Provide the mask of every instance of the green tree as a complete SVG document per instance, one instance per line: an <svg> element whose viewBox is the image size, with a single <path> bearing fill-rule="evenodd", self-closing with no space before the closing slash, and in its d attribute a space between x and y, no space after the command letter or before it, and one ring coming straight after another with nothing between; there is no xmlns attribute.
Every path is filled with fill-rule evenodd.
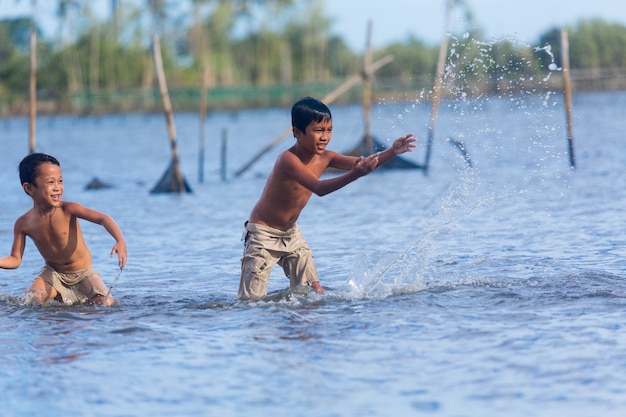
<svg viewBox="0 0 626 417"><path fill-rule="evenodd" d="M412 36L402 43L396 42L376 52L376 57L382 57L389 54L394 55L394 60L390 63L379 70L376 75L379 78L396 78L405 81L413 80L416 78L427 77L431 85L436 69L436 64L438 52L438 47L429 47L422 41Z"/></svg>
<svg viewBox="0 0 626 417"><path fill-rule="evenodd" d="M608 23L598 19L580 21L573 27L567 27L570 47L570 63L572 69L626 69L626 32L626 26ZM554 61L558 66L562 66L561 57L560 30L554 27L540 37L540 45L550 45L554 56ZM550 65L552 58L547 55L541 58L543 65Z"/></svg>
<svg viewBox="0 0 626 417"><path fill-rule="evenodd" d="M25 93L28 89L28 78L23 75L28 74L29 68L30 30L32 21L28 18L18 18L0 21L0 93Z"/></svg>

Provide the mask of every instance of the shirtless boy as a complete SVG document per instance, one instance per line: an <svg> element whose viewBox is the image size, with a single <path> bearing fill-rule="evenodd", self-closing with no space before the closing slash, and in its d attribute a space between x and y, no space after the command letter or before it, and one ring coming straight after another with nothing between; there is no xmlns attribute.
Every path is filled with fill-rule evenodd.
<svg viewBox="0 0 626 417"><path fill-rule="evenodd" d="M0 259L0 269L16 269L20 264L23 256L27 235L34 242L45 262L44 266L25 295L25 301L43 303L52 298L66 304L86 303L112 305L113 299L107 296L107 288L99 275L92 267L91 254L83 238L78 219L83 219L103 226L116 241L110 255L118 254L119 268L123 269L127 259L126 243L120 229L111 217L78 204L61 200L64 189L60 164L54 157L39 153L33 153L24 158L19 165L20 180L24 191L33 199L33 207L16 220L14 228L14 239L10 255Z"/></svg>
<svg viewBox="0 0 626 417"><path fill-rule="evenodd" d="M259 200L253 209L246 224L245 244L238 295L241 300L257 300L265 297L272 267L277 263L282 267L290 282L290 287L301 286L310 286L319 293L323 293L311 251L296 222L312 193L322 196L338 190L362 176L366 175L395 156L413 150L416 140L411 133L395 140L391 147L381 152L365 157L346 156L326 149L332 136L332 116L327 106L317 99L307 97L297 101L292 108L292 130L297 143L279 155ZM321 174L329 167L348 171L342 175L320 181Z"/></svg>

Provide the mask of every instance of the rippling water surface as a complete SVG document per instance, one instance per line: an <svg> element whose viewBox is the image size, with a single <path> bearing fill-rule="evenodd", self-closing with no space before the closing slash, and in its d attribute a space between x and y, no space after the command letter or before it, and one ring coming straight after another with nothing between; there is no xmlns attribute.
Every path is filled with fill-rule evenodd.
<svg viewBox="0 0 626 417"><path fill-rule="evenodd" d="M66 199L113 215L127 237L129 262L112 291L119 303L111 308L88 306L25 306L18 301L43 263L30 240L20 269L0 272L0 415L182 416L201 415L407 416L418 415L467 416L622 416L626 410L626 230L623 212L626 206L625 93L577 94L574 101L575 171L569 168L562 98L557 94L443 103L428 177L420 171L378 171L324 198L314 196L298 221L314 253L326 294L322 296L301 291L287 292L277 302L239 303L236 298L244 221L259 195L277 154L293 143L289 137L238 178L232 175L289 124L288 108L212 114L208 117L204 182L198 182L198 122L195 114L175 115L184 174L195 192L184 195L151 195L149 191L170 164L169 145L163 115L39 118L37 150L55 155L62 162ZM27 151L27 120L0 119L0 248L4 257L11 249L13 221L32 204L20 188L16 166ZM423 161L429 106L419 103L381 104L374 108L373 132L384 142L411 131L420 137L420 147L406 159ZM335 106L332 148L341 152L352 147L363 133L361 108ZM107 257L113 242L102 227L81 223L97 269L110 286L117 276L116 261ZM227 137L227 181L220 178L220 150L223 131ZM289 283L276 268L270 283L270 292L282 292ZM108 190L87 191L83 188L94 176L114 186ZM447 138L464 142L472 169Z"/></svg>

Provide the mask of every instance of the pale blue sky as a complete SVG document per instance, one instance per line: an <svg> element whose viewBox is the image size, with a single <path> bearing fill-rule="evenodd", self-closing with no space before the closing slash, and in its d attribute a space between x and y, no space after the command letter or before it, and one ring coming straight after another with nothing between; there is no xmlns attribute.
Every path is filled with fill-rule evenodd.
<svg viewBox="0 0 626 417"><path fill-rule="evenodd" d="M367 22L371 20L373 24L372 40L374 47L381 47L396 41L404 41L410 34L430 44L438 44L443 37L446 0L324 0L326 13L335 20L331 31L341 36L355 50L360 51L364 50ZM626 25L626 0L461 0L473 14L475 24L482 29L488 40L513 36L523 43L535 44L540 34L553 27L573 25L581 19L600 18L608 22ZM0 17L29 14L31 9L31 0L0 0ZM452 21L451 32L461 34L468 28L462 12L463 7L456 7ZM54 3L48 0L37 0L39 15L54 15ZM105 11L110 0L93 0L95 4L100 4Z"/></svg>
<svg viewBox="0 0 626 417"><path fill-rule="evenodd" d="M626 25L626 0L462 0L472 12L474 21L483 31L488 40L512 36L525 43L534 44L542 33L554 27L573 26L581 19L600 18L608 22ZM441 41L444 32L446 0L325 0L327 14L335 17L334 31L345 39L350 46L358 50L364 49L367 23L370 19L373 25L372 40L374 47L387 45L394 41L402 41L410 34L428 43L437 44ZM450 32L462 34L466 27L462 12L463 8L456 6Z"/></svg>

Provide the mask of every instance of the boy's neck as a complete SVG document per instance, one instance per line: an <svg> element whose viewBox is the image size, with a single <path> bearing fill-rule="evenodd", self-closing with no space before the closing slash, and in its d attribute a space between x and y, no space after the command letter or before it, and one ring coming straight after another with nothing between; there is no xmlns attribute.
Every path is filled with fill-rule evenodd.
<svg viewBox="0 0 626 417"><path fill-rule="evenodd" d="M35 203L34 204L33 209L36 214L41 217L53 216L56 211L58 206L56 205L43 205Z"/></svg>
<svg viewBox="0 0 626 417"><path fill-rule="evenodd" d="M296 155L302 162L306 164L314 158L316 154L311 152L302 146L301 146L297 143L293 145L291 149L292 153Z"/></svg>

